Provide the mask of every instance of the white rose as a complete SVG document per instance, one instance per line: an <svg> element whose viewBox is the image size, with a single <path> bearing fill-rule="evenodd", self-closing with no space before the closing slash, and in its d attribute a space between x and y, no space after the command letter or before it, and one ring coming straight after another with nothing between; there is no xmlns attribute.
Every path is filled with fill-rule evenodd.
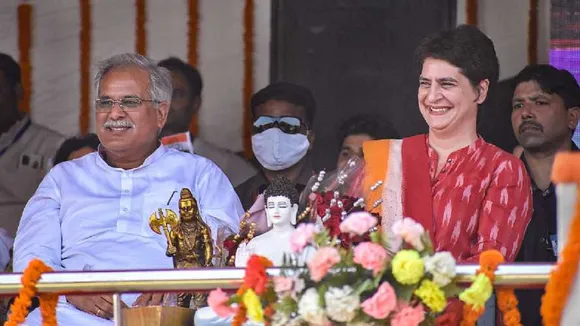
<svg viewBox="0 0 580 326"><path fill-rule="evenodd" d="M432 275L433 275L433 282L442 287L448 285L456 275L456 262L451 253L447 252L437 252L432 256L424 258L424 263L426 271Z"/></svg>
<svg viewBox="0 0 580 326"><path fill-rule="evenodd" d="M276 312L272 317L272 326L286 326L289 322L290 320L289 316L286 315L281 313Z"/></svg>
<svg viewBox="0 0 580 326"><path fill-rule="evenodd" d="M319 304L319 296L318 291L314 288L309 288L303 295L300 299L298 305L298 313L304 321L314 324L321 325L328 323L328 319L324 310Z"/></svg>
<svg viewBox="0 0 580 326"><path fill-rule="evenodd" d="M345 286L341 288L336 288L332 287L325 293L325 297L327 312L330 318L338 322L349 322L355 317L360 305L360 297L354 293L353 289L349 286Z"/></svg>

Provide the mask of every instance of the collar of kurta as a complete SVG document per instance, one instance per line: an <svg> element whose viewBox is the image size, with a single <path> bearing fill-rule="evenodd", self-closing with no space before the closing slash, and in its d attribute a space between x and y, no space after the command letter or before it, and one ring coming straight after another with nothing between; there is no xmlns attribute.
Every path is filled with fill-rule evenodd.
<svg viewBox="0 0 580 326"><path fill-rule="evenodd" d="M130 170L136 170L144 168L152 164L164 155L168 150L165 146L159 143L157 149L145 159L145 161L138 167ZM96 159L97 165L106 170L124 171L125 169L113 167L109 165L106 161L106 153L105 149L102 144L99 144L98 149L98 155L95 155Z"/></svg>

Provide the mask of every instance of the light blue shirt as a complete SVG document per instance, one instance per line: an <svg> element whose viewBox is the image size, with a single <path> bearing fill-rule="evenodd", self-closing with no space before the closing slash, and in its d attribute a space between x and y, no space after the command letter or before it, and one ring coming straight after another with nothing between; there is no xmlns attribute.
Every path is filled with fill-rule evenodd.
<svg viewBox="0 0 580 326"><path fill-rule="evenodd" d="M139 168L125 170L109 166L96 151L81 158L56 165L47 175L25 207L16 236L14 247L14 272L22 272L33 258L39 258L56 270L77 271L88 270L115 270L166 269L173 268L172 259L166 256L167 243L164 236L154 233L149 227L149 217L160 208L168 208L177 213L180 190L188 187L198 202L202 217L212 230L212 236L215 241L219 227L227 227L230 233L238 231L239 217L243 215L242 206L228 179L216 165L202 157L167 148L161 145ZM64 325L69 316L61 316L63 306L59 303L59 324ZM130 305L137 296L124 297L125 302ZM74 319L75 326L88 319ZM76 311L81 315L91 319L96 317Z"/></svg>

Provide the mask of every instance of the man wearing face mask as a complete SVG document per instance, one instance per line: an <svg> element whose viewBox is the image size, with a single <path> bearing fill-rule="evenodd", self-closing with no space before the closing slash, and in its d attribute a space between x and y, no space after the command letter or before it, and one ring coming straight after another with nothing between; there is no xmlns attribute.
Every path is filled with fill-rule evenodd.
<svg viewBox="0 0 580 326"><path fill-rule="evenodd" d="M255 202L257 198L267 187L274 177L280 175L284 176L294 183L299 192L303 191L308 180L313 175L313 171L308 162L308 153L314 140L314 135L312 128L316 107L314 98L309 90L304 87L290 83L283 82L270 85L254 94L251 100L251 106L253 118L252 145L253 152L261 167L261 172L235 188L245 210L249 209Z"/></svg>
<svg viewBox="0 0 580 326"><path fill-rule="evenodd" d="M173 91L171 104L166 124L161 132L162 141L165 145L193 153L211 160L224 172L234 187L244 182L257 172L254 166L240 156L230 151L218 147L199 137L195 137L189 132L190 122L194 116L198 115L202 104L202 95L203 83L202 78L198 70L177 58L173 57L159 61L158 65L167 69L171 72Z"/></svg>

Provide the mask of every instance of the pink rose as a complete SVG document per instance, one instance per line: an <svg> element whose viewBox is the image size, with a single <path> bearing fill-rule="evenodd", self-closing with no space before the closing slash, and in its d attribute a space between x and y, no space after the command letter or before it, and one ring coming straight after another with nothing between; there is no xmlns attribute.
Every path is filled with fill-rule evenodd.
<svg viewBox="0 0 580 326"><path fill-rule="evenodd" d="M311 279L316 282L320 281L334 265L340 262L340 257L339 253L337 249L333 247L323 247L316 251L311 259L307 263L310 273Z"/></svg>
<svg viewBox="0 0 580 326"><path fill-rule="evenodd" d="M273 279L275 292L279 294L283 294L292 290L293 288L293 280L292 278L284 277L274 277Z"/></svg>
<svg viewBox="0 0 580 326"><path fill-rule="evenodd" d="M379 287L374 295L370 298L364 301L361 305L363 311L368 315L376 319L385 319L395 308L397 304L397 299L395 291L391 285L387 282L383 282Z"/></svg>
<svg viewBox="0 0 580 326"><path fill-rule="evenodd" d="M370 242L363 242L356 246L354 250L354 256L353 261L358 264L364 267L365 269L372 270L375 276L379 274L385 267L385 264L387 260L388 254L385 248L378 244Z"/></svg>
<svg viewBox="0 0 580 326"><path fill-rule="evenodd" d="M290 242L291 250L297 253L302 251L306 245L310 243L313 239L315 232L315 224L300 224L292 234L290 238Z"/></svg>
<svg viewBox="0 0 580 326"><path fill-rule="evenodd" d="M397 308L398 310L397 312L391 320L391 326L416 326L420 324L425 318L425 313L422 305L420 304L414 307L407 305L403 305Z"/></svg>
<svg viewBox="0 0 580 326"><path fill-rule="evenodd" d="M393 233L397 236L401 237L405 242L412 246L417 250L420 251L424 250L424 246L422 242L421 237L425 231L422 225L414 221L413 219L407 217L397 221L393 224L392 229Z"/></svg>
<svg viewBox="0 0 580 326"><path fill-rule="evenodd" d="M340 224L340 231L343 233L348 233L351 235L355 234L360 236L368 232L372 228L377 225L377 220L374 216L367 212L356 212L348 215L346 219Z"/></svg>
<svg viewBox="0 0 580 326"><path fill-rule="evenodd" d="M233 316L236 312L236 309L227 304L229 298L225 292L218 288L218 289L214 290L210 292L207 301L210 308L219 316L224 318Z"/></svg>

